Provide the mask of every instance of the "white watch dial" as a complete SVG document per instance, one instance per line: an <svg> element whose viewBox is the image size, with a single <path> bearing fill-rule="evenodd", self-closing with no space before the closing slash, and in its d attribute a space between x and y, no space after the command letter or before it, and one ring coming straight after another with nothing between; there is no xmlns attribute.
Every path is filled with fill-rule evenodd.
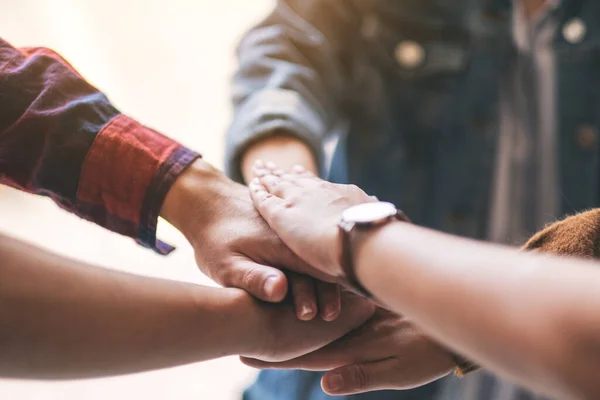
<svg viewBox="0 0 600 400"><path fill-rule="evenodd" d="M375 202L371 203L365 203L351 207L345 210L342 216L343 220L358 224L362 224L376 222L396 215L397 211L396 207L392 203L384 202Z"/></svg>

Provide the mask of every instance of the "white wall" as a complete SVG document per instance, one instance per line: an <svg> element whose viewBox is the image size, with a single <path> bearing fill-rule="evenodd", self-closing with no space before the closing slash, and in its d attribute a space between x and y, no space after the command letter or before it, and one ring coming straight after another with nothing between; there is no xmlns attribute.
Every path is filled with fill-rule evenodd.
<svg viewBox="0 0 600 400"><path fill-rule="evenodd" d="M0 36L17 46L47 46L59 51L89 80L104 91L123 112L203 153L208 160L222 166L223 136L230 114L228 99L230 76L235 67L234 50L237 39L252 23L264 16L272 5L271 0L0 0ZM137 246L130 240L113 234L61 211L49 200L22 194L0 186L0 230L62 253L108 267L147 275L210 284L195 268L191 249L179 234L165 224L159 227L160 237L178 245L178 251L165 259ZM186 399L203 400L238 399L241 389L253 379L255 372L241 365L235 357L178 368L117 378L56 383L0 380L0 399L75 399L79 400L106 399Z"/></svg>

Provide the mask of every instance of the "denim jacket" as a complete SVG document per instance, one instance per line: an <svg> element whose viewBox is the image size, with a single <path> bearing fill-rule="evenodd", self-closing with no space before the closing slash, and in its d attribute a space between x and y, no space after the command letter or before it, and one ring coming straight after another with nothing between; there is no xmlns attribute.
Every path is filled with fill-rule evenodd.
<svg viewBox="0 0 600 400"><path fill-rule="evenodd" d="M508 0L359 0L334 1L314 0L279 0L275 9L262 23L248 33L239 46L239 69L233 81L234 118L227 136L226 168L231 176L240 180L240 154L252 142L278 131L297 136L309 145L330 180L354 183L382 199L392 201L407 212L416 223L465 236L485 238L490 195L498 135L499 94L504 72L515 55L511 34L512 1ZM558 72L556 82L560 186L563 193L561 211L567 213L598 205L598 130L600 126L600 2L592 0L564 1L553 15L562 27L553 41ZM324 156L324 144L329 137L339 138L330 172ZM574 20L583 26L583 36L564 37Z"/></svg>
<svg viewBox="0 0 600 400"><path fill-rule="evenodd" d="M310 146L325 176L332 181L354 183L380 199L393 202L407 213L415 223L459 235L486 239L500 124L501 93L506 83L505 76L518 56L512 33L513 2L509 0L279 0L273 12L246 35L239 47L239 68L233 81L234 118L227 135L226 168L232 178L240 180L240 155L253 142L277 132L296 136ZM550 42L556 70L553 85L557 103L554 118L557 128L557 168L560 190L559 213L565 214L600 205L598 132L600 128L600 2L596 0L561 0L550 16L558 27ZM330 139L335 146L332 159L328 159L325 148Z"/></svg>

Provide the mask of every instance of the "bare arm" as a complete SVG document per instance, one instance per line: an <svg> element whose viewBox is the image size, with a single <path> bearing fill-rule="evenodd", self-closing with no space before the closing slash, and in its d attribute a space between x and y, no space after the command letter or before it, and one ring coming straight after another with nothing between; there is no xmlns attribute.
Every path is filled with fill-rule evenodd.
<svg viewBox="0 0 600 400"><path fill-rule="evenodd" d="M593 263L516 252L499 247L453 237L407 224L395 223L366 238L357 254L357 274L362 283L388 306L409 316L429 335L486 366L515 380L548 393L573 398L587 397L600 390L594 373L600 366L600 356L594 351L599 345L600 321L597 316L600 308L600 272Z"/></svg>
<svg viewBox="0 0 600 400"><path fill-rule="evenodd" d="M515 250L454 237L405 223L398 222L369 233L358 241L354 258L357 277L366 288L391 309L408 317L427 334L453 350L507 377L542 392L563 398L594 398L600 390L596 374L600 367L600 320L597 313L600 308L600 272L594 263L537 254L520 253ZM330 184L307 173L273 175L269 168L256 168L261 178L250 185L255 204L263 216L288 246L313 266L333 276L345 276L340 266L337 222L342 212L350 206L370 201L369 197L357 187Z"/></svg>
<svg viewBox="0 0 600 400"><path fill-rule="evenodd" d="M228 355L250 353L259 358L278 359L313 350L342 335L348 330L360 324L373 311L370 307L351 298L348 304L358 315L343 314L338 321L331 323L321 321L307 322L297 321L290 306L261 305L239 289L218 289L137 276L90 266L77 261L61 257L7 237L0 237L0 355L0 376L25 378L66 379L129 373L195 362Z"/></svg>

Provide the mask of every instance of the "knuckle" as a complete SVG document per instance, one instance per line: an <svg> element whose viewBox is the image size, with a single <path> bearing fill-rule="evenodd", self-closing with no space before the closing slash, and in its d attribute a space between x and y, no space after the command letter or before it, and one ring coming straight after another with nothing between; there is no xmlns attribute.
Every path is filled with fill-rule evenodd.
<svg viewBox="0 0 600 400"><path fill-rule="evenodd" d="M348 380L352 385L356 389L366 389L369 385L369 375L362 366L358 365L349 366L347 371L348 375Z"/></svg>
<svg viewBox="0 0 600 400"><path fill-rule="evenodd" d="M260 272L255 268L249 268L244 271L242 275L241 284L243 289L256 289L260 288Z"/></svg>
<svg viewBox="0 0 600 400"><path fill-rule="evenodd" d="M284 201L280 206L276 206L271 208L270 211L270 220L273 222L277 223L282 221L284 217L286 210L287 210L294 205L288 205L288 201Z"/></svg>
<svg viewBox="0 0 600 400"><path fill-rule="evenodd" d="M333 184L329 182L324 180L320 180L317 186L322 189L327 189L331 188Z"/></svg>
<svg viewBox="0 0 600 400"><path fill-rule="evenodd" d="M270 193L266 193L259 202L259 206L261 207L268 208L272 202L273 198L274 200L274 195Z"/></svg>
<svg viewBox="0 0 600 400"><path fill-rule="evenodd" d="M289 209L293 207L294 207L295 203L294 199L286 199L282 204L282 208L285 209Z"/></svg>

